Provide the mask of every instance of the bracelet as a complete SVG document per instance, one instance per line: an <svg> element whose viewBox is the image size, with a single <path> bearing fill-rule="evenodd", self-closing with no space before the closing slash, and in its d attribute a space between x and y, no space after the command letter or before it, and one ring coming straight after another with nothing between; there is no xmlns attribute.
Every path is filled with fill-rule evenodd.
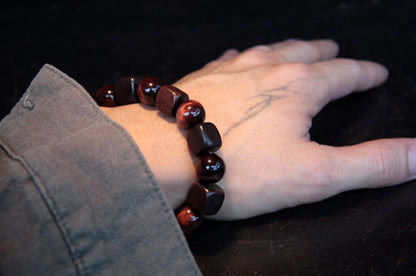
<svg viewBox="0 0 416 276"><path fill-rule="evenodd" d="M147 105L154 106L160 111L168 115L175 117L179 127L187 130L186 138L190 150L198 159L195 165L196 172L198 180L192 184L188 191L187 195L186 202L175 211L177 219L182 229L186 233L190 233L195 229L200 226L204 215L212 215L217 213L221 207L224 200L224 192L222 188L216 184L223 176L225 172L225 165L223 160L219 156L214 153L221 147L222 143L221 137L218 130L215 125L209 122L204 122L205 118L205 111L202 105L198 102L190 99L186 93L176 87L169 85L165 85L160 79L153 77L124 77L116 80L113 85L105 85L98 89L95 98L96 102L101 106L110 107L134 103L142 103Z"/></svg>

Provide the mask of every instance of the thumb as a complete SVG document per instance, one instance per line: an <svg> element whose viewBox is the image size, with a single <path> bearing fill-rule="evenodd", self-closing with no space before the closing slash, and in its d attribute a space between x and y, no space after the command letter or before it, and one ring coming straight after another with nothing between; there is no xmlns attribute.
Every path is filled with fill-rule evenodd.
<svg viewBox="0 0 416 276"><path fill-rule="evenodd" d="M404 138L398 138L394 139L383 139L371 141L352 146L334 148L330 148L328 152L336 165L330 173L333 177L329 178L334 180L334 188L336 193L354 189L367 188L376 188L398 184L406 182L416 178L416 139Z"/></svg>

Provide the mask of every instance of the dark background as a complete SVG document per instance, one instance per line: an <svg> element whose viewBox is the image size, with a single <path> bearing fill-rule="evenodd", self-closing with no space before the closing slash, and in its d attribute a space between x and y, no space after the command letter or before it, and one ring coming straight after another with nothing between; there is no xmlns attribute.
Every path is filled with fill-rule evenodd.
<svg viewBox="0 0 416 276"><path fill-rule="evenodd" d="M351 95L328 105L314 120L311 132L313 140L332 145L349 145L375 138L398 137L416 137L416 72L416 58L414 53L416 45L415 19L416 1L355 0L283 1L246 0L234 1L175 1L161 0L128 2L122 1L85 1L32 1L7 3L2 8L1 24L2 36L0 65L1 117L5 116L23 93L36 73L44 63L50 63L74 78L92 94L103 83L111 82L117 77L135 74L155 75L171 83L221 54L225 49L234 48L241 50L254 45L274 42L289 38L332 38L340 43L342 57L375 60L390 68L390 78L386 84L367 93ZM207 275L344 274L367 275L416 274L416 181L395 187L347 192L319 203L289 209L248 220L233 222L208 222L196 233L189 237L190 246L203 273Z"/></svg>

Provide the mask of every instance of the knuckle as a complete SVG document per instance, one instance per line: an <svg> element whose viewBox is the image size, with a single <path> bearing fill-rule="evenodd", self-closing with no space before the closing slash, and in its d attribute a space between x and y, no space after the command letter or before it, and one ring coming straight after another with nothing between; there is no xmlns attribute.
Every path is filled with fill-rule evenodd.
<svg viewBox="0 0 416 276"><path fill-rule="evenodd" d="M317 159L316 158L314 162L311 166L311 174L312 172L311 178L312 182L320 189L326 189L334 182L333 180L333 176L331 172L333 171L333 163L328 159L330 158L322 158Z"/></svg>
<svg viewBox="0 0 416 276"><path fill-rule="evenodd" d="M327 51L324 51L315 44L304 42L303 49L304 49L303 52L308 54L312 59L313 60L321 60L326 59L326 57Z"/></svg>
<svg viewBox="0 0 416 276"><path fill-rule="evenodd" d="M304 41L298 41L296 42L299 49L303 52L313 53L317 53L316 47L314 47L311 43Z"/></svg>
<svg viewBox="0 0 416 276"><path fill-rule="evenodd" d="M240 56L236 58L236 61L252 61L250 62L262 61L266 60L268 56L268 53L263 50L257 48L254 48L247 50L240 55Z"/></svg>
<svg viewBox="0 0 416 276"><path fill-rule="evenodd" d="M391 152L391 148L389 145L385 144L381 144L376 150L376 158L375 162L376 166L375 172L377 180L378 180L379 184L385 184L391 182L395 175L397 170L397 162Z"/></svg>
<svg viewBox="0 0 416 276"><path fill-rule="evenodd" d="M336 180L334 176L335 163L328 156L320 155L322 156L312 158L309 162L306 167L306 173L303 177L307 183L307 187L305 188L306 196L312 201L319 200L331 194L332 188Z"/></svg>
<svg viewBox="0 0 416 276"><path fill-rule="evenodd" d="M353 75L352 76L358 79L360 76L364 77L366 76L361 76L366 72L362 70L364 69L361 64L357 61L352 59L344 58L337 58L336 60L339 64L343 64L346 68L348 68L349 73Z"/></svg>
<svg viewBox="0 0 416 276"><path fill-rule="evenodd" d="M309 78L311 76L311 72L310 68L307 64L303 63L287 63L281 66L284 66L284 70L289 74L293 76L295 76L299 79Z"/></svg>

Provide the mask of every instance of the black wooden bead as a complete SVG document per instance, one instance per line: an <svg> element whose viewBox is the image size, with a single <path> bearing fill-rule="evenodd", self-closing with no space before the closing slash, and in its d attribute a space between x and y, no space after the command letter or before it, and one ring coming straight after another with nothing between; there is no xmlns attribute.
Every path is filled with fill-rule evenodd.
<svg viewBox="0 0 416 276"><path fill-rule="evenodd" d="M169 85L165 85L160 88L156 98L155 106L162 112L171 116L175 116L178 108L181 104L189 100L189 98L187 94L181 90L173 86Z"/></svg>
<svg viewBox="0 0 416 276"><path fill-rule="evenodd" d="M194 155L199 156L201 153L214 152L218 150L221 147L222 143L221 137L215 125L209 122L205 122L207 123L202 123L195 126L188 130L187 135L187 141L189 148Z"/></svg>
<svg viewBox="0 0 416 276"><path fill-rule="evenodd" d="M114 93L115 101L117 105L122 105L139 102L136 92L139 82L143 79L140 77L134 76L132 77L126 77L117 79L114 83Z"/></svg>
<svg viewBox="0 0 416 276"><path fill-rule="evenodd" d="M225 165L222 159L218 155L211 153L205 154L200 155L195 167L198 179L199 182L203 184L210 183L214 183L219 181L223 176L225 172Z"/></svg>
<svg viewBox="0 0 416 276"><path fill-rule="evenodd" d="M187 202L192 209L194 211L200 214L205 215L213 215L217 213L221 207L223 203L224 199L224 192L222 188L215 184L202 185L199 183L194 183L189 190L187 198Z"/></svg>

